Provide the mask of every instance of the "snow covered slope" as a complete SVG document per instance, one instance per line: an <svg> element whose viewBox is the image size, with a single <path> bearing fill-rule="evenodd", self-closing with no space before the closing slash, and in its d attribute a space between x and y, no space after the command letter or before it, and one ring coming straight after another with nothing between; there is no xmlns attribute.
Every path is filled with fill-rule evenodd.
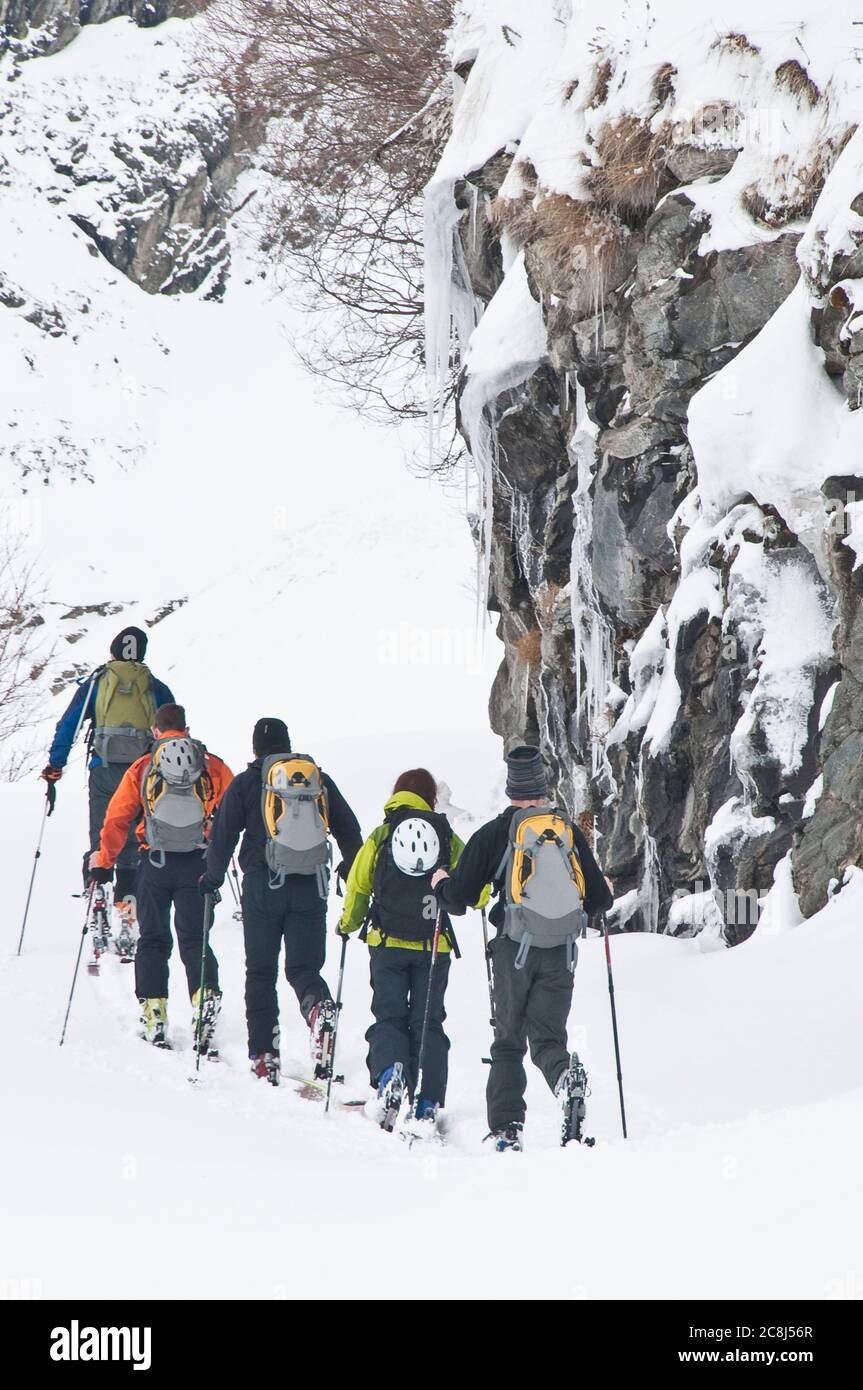
<svg viewBox="0 0 863 1390"><path fill-rule="evenodd" d="M241 937L227 893L213 933L226 995L220 1029L224 1062L193 1089L189 1011L174 967L171 1009L177 1052L155 1054L137 1039L128 968L109 959L99 979L80 978L66 1045L57 1047L77 943L80 904L69 899L77 849L69 816L56 827L25 954L10 960L36 814L15 789L4 788L0 808L17 869L7 875L6 961L0 980L0 1097L6 1137L0 1161L0 1220L4 1233L0 1279L37 1282L43 1296L300 1298L314 1293L315 1251L330 1250L334 1297L511 1297L513 1269L530 1270L531 1297L850 1297L863 1228L859 1199L859 1148L863 1139L859 989L863 960L861 874L820 916L793 930L758 934L734 952L701 953L696 942L646 934L614 939L614 957L630 1140L620 1136L603 951L597 938L582 943L570 1037L590 1070L589 1130L598 1138L594 1150L557 1147L556 1106L530 1066L525 1153L500 1157L483 1148L487 1004L479 922L474 915L459 928L464 959L453 967L447 1009L452 1040L448 1146L432 1153L382 1133L360 1113L324 1113L285 1084L276 1091L246 1074ZM369 1019L365 947L350 943L340 1055L349 1096L366 1095L363 1034ZM484 770L476 739L460 744L447 735L428 743L433 767L456 763L464 799L481 811ZM357 738L327 759L353 793L365 769L392 756L391 740ZM282 988L284 1065L302 1064L307 1039L292 999ZM371 824L374 802L358 798L365 825ZM413 1253L401 1268L395 1254L408 1243ZM338 943L331 937L330 978L334 977ZM504 1226L508 1260L500 1259Z"/></svg>

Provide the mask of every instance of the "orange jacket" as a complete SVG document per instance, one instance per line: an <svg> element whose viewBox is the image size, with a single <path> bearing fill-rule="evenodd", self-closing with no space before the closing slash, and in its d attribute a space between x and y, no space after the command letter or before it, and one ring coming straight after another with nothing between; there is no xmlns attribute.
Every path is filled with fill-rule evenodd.
<svg viewBox="0 0 863 1390"><path fill-rule="evenodd" d="M99 864L102 868L112 868L127 841L130 827L144 810L141 795L141 785L144 773L150 762L150 753L136 760L126 771L108 806L100 837ZM208 830L210 819L234 777L230 769L219 757L206 753L206 762L209 784L206 808ZM143 816L136 831L140 849L147 849ZM182 730L167 730L159 736L165 738L186 736Z"/></svg>

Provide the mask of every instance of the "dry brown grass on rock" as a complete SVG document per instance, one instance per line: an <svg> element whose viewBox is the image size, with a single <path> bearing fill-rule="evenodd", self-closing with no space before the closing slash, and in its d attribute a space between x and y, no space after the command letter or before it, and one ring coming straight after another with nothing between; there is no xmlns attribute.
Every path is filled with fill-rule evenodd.
<svg viewBox="0 0 863 1390"><path fill-rule="evenodd" d="M518 664L532 670L538 669L541 663L541 650L542 634L539 628L529 630L514 640L513 647Z"/></svg>
<svg viewBox="0 0 863 1390"><path fill-rule="evenodd" d="M666 62L659 67L653 77L651 87L652 95L659 110L673 97L675 90L675 80L678 74L678 70L673 64Z"/></svg>
<svg viewBox="0 0 863 1390"><path fill-rule="evenodd" d="M575 819L577 825L584 835L587 841L588 845L592 848L594 844L595 832L595 820L594 813L590 810L586 810L578 813Z"/></svg>
<svg viewBox="0 0 863 1390"><path fill-rule="evenodd" d="M805 99L811 107L815 107L822 99L821 91L811 78L805 69L796 59L784 61L776 70L775 75L777 83L799 99Z"/></svg>
<svg viewBox="0 0 863 1390"><path fill-rule="evenodd" d="M532 234L527 244L528 267L542 294L560 296L576 313L597 312L609 291L616 288L626 269L626 249L630 233L627 228L609 211L589 203L572 199L565 195L552 195L542 198L534 210Z"/></svg>
<svg viewBox="0 0 863 1390"><path fill-rule="evenodd" d="M744 34L737 32L731 32L717 36L711 45L712 49L720 52L737 53L746 53L757 56L760 52L759 47L751 42Z"/></svg>
<svg viewBox="0 0 863 1390"><path fill-rule="evenodd" d="M670 127L666 122L655 134L643 119L630 114L604 125L598 133L596 147L601 164L593 169L587 180L591 195L601 207L627 214L637 214L654 208L659 195L665 174L665 157L671 133Z"/></svg>
<svg viewBox="0 0 863 1390"><path fill-rule="evenodd" d="M591 92L587 102L587 107L591 109L597 108L603 105L607 99L614 72L614 66L610 59L605 58L596 68Z"/></svg>
<svg viewBox="0 0 863 1390"><path fill-rule="evenodd" d="M557 601L561 591L560 585L547 580L536 593L534 601L537 617L542 629L547 630L553 625Z"/></svg>
<svg viewBox="0 0 863 1390"><path fill-rule="evenodd" d="M816 153L809 164L794 168L777 165L774 171L775 179L772 189L766 191L757 184L750 184L741 194L742 205L754 220L773 230L807 218L811 215L829 173L857 127L850 127L838 141L828 141Z"/></svg>

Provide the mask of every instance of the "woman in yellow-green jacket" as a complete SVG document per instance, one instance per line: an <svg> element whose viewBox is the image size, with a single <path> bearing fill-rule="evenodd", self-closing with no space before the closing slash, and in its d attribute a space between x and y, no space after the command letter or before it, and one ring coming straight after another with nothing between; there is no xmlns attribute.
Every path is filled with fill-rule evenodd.
<svg viewBox="0 0 863 1390"><path fill-rule="evenodd" d="M366 1034L370 1080L378 1090L378 1119L382 1127L392 1131L406 1094L413 1103L424 1013L429 986L432 941L438 909L430 878L437 867L455 868L464 847L443 814L436 812L437 785L431 773L421 767L401 774L384 809L385 821L373 831L354 860L347 883L344 909L338 930L346 934L363 928L370 953L373 1022ZM444 919L434 972L423 1066L423 1093L416 1098L415 1120L434 1129L437 1111L445 1102L449 1041L444 1031L444 1000L454 939L448 919Z"/></svg>

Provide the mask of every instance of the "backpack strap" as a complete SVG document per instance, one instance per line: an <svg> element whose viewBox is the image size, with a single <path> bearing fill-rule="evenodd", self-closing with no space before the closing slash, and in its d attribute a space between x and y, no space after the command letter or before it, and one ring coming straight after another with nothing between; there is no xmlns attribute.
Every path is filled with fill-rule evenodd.
<svg viewBox="0 0 863 1390"><path fill-rule="evenodd" d="M521 970L524 966L528 954L532 943L532 937L530 933L525 931L519 946L514 965L515 970Z"/></svg>
<svg viewBox="0 0 863 1390"><path fill-rule="evenodd" d="M567 956L567 969L574 975L578 959L578 945L576 935L572 935L566 938Z"/></svg>

